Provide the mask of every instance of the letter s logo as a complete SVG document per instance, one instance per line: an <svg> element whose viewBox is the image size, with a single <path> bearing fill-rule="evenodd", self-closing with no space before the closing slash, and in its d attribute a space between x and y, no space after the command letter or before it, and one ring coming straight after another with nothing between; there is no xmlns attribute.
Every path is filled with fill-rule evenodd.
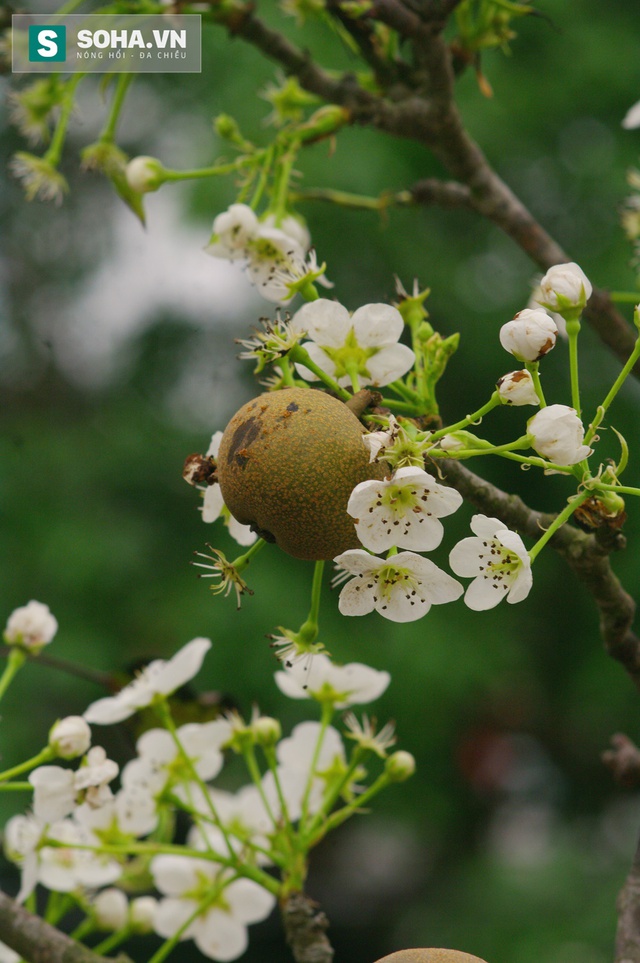
<svg viewBox="0 0 640 963"><path fill-rule="evenodd" d="M51 58L56 56L58 52L58 36L56 31L51 29L43 29L38 32L37 40L40 45L37 52L42 58Z"/></svg>

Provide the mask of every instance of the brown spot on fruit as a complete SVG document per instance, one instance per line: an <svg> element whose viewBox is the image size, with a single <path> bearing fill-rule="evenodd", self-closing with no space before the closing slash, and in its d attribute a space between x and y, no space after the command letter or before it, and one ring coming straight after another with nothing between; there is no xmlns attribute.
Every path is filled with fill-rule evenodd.
<svg viewBox="0 0 640 963"><path fill-rule="evenodd" d="M287 388L260 396L241 408L230 421L221 440L218 457L218 477L225 503L236 519L260 532L267 532L284 551L297 558L313 560L331 559L346 550L360 547L353 520L345 508L352 490L359 482L372 478L382 479L389 471L387 463L369 463L369 453L362 441L364 428L353 413L340 401L316 389Z"/></svg>

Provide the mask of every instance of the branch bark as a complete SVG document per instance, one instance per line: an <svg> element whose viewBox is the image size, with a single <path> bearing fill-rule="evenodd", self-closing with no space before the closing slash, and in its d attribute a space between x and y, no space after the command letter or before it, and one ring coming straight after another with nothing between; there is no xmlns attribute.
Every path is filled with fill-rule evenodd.
<svg viewBox="0 0 640 963"><path fill-rule="evenodd" d="M315 902L303 893L295 893L290 895L281 907L281 913L287 942L291 949L296 963L333 963L334 951L326 934L329 923L324 913Z"/></svg>
<svg viewBox="0 0 640 963"><path fill-rule="evenodd" d="M114 957L107 960L63 933L39 917L29 912L0 890L0 939L29 963L114 963ZM119 954L115 959L119 963L132 963L125 954Z"/></svg>
<svg viewBox="0 0 640 963"><path fill-rule="evenodd" d="M567 523L552 537L549 544L561 554L589 592L598 607L600 632L607 653L621 663L636 686L640 690L640 639L632 629L636 608L635 602L623 587L610 566L609 553L624 546L624 538L618 534L610 536L602 530L590 535ZM463 497L487 515L497 517L509 527L526 536L537 539L556 516L539 512L529 507L517 496L506 493L454 460L446 459L438 462L447 482L459 491ZM427 468L435 474L436 468Z"/></svg>

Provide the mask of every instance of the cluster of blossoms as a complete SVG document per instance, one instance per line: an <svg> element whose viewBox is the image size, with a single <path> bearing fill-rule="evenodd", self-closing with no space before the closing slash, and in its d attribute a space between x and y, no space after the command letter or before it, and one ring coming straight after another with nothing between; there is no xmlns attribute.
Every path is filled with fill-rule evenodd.
<svg viewBox="0 0 640 963"><path fill-rule="evenodd" d="M212 236L205 250L211 256L242 263L251 283L255 285L265 299L277 303L288 303L305 285L317 282L325 286L331 286L324 276L324 265L318 266L314 251L309 251L310 237L305 225L293 215L284 216L277 224L273 214L260 221L252 209L244 204L232 204L228 210L218 215L214 220Z"/></svg>
<svg viewBox="0 0 640 963"><path fill-rule="evenodd" d="M69 904L84 912L83 935L110 930L110 947L141 933L155 933L173 945L189 939L210 959L228 962L242 955L248 944L247 926L269 916L283 887L301 886L300 856L317 844L330 829L357 811L385 786L411 776L415 761L407 752L388 753L395 740L391 724L378 731L368 717L346 716L342 735L330 722L335 711L371 702L387 689L390 674L356 663L338 667L324 654L276 672L276 684L289 698L313 700L322 706L323 722L302 722L284 739L278 721L255 712L247 723L236 711L206 722L174 726L167 698L197 674L212 643L206 638L195 638L168 660L154 660L121 691L92 703L81 717L69 717L53 725L46 750L33 760L0 776L0 783L29 768L33 798L30 812L10 818L4 833L5 853L21 870L20 902L28 898L38 884L52 892L68 894ZM99 745L91 746L91 725L118 724L148 706L155 708L161 726L144 731L137 741L136 754L121 770ZM18 609L9 620L7 634L52 635L48 608L32 601L28 614ZM252 781L233 792L215 783L230 752L244 756ZM192 821L185 844L179 848L171 839L177 811ZM80 760L76 768L33 763L56 758ZM384 760L378 776L368 781L367 760ZM156 891L130 899L127 893L149 889L150 879ZM3 947L1 958L13 963L12 952ZM261 772L256 751L261 750L266 764Z"/></svg>
<svg viewBox="0 0 640 963"><path fill-rule="evenodd" d="M352 492L345 509L352 518L362 548L346 550L334 559L338 569L334 584L346 583L340 592L339 609L343 615L362 615L375 611L392 621L409 622L424 616L432 605L457 600L464 592L462 584L421 554L438 549L445 533L440 519L453 514L463 503L458 491L440 482L425 470L425 456L433 458L446 454L458 458L495 448L465 429L474 423L477 413L447 431L421 431L410 420L378 415L379 428L362 437L371 459L386 466L386 478L360 482ZM241 342L248 349L242 357L257 357L260 371L268 360L277 364L288 353L298 375L308 381L331 380L339 389L396 386L416 363L416 351L400 343L406 317L395 307L383 304L366 304L352 314L340 303L316 298L303 306L289 323L280 319L255 340ZM540 282L537 307L522 310L499 330L502 347L525 366L501 377L489 402L480 412L480 416L500 404L541 407L527 423L527 434L506 449L532 448L548 471L576 467L591 454L581 419L574 407L558 404L546 406L538 374L538 363L555 345L559 330L552 314L572 322L578 319L593 289L578 265L566 264L553 267ZM479 514L471 520L472 537L461 540L450 553L449 562L455 575L473 579L465 593L465 603L474 610L490 609L505 597L510 604L526 598L532 586L531 559L521 538L498 519ZM219 246L242 257L256 218L229 212L219 224ZM218 485L206 490L203 517L208 521L226 513ZM213 572L230 586L234 566L214 561ZM251 544L252 534L239 525L230 531L242 545ZM221 435L218 431L207 454L216 456ZM408 297L415 305L423 296Z"/></svg>

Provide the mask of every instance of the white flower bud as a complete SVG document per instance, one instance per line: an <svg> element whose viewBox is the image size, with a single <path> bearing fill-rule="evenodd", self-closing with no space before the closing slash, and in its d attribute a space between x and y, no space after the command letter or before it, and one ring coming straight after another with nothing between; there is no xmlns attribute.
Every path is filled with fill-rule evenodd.
<svg viewBox="0 0 640 963"><path fill-rule="evenodd" d="M158 900L151 896L142 896L132 900L129 909L129 923L132 931L136 934L144 934L152 932L154 918L157 911L158 904Z"/></svg>
<svg viewBox="0 0 640 963"><path fill-rule="evenodd" d="M127 165L125 172L127 183L132 190L141 194L156 191L165 181L165 168L156 158L142 155L132 159Z"/></svg>
<svg viewBox="0 0 640 963"><path fill-rule="evenodd" d="M252 727L257 743L263 746L273 746L279 741L282 735L282 731L280 722L274 718L266 716L261 716L252 723Z"/></svg>
<svg viewBox="0 0 640 963"><path fill-rule="evenodd" d="M392 754L386 761L385 770L393 782L403 782L414 774L416 767L415 757L410 753L403 750L399 750Z"/></svg>
<svg viewBox="0 0 640 963"><path fill-rule="evenodd" d="M592 286L584 273L576 263L572 262L552 266L542 279L540 283L541 296L540 303L550 309L561 313L567 309L583 308L591 295L592 291Z"/></svg>
<svg viewBox="0 0 640 963"><path fill-rule="evenodd" d="M540 309L523 309L513 319L501 327L499 336L501 344L505 350L521 361L530 362L537 361L555 346L557 334L557 327L547 312Z"/></svg>
<svg viewBox="0 0 640 963"><path fill-rule="evenodd" d="M5 642L10 645L17 645L27 649L37 651L51 642L57 631L58 627L57 621L46 604L31 600L28 605L15 609L9 618L4 635Z"/></svg>
<svg viewBox="0 0 640 963"><path fill-rule="evenodd" d="M127 897L121 890L114 887L110 887L100 892L96 897L93 903L93 911L96 924L101 930L116 931L124 927L128 920L129 910Z"/></svg>
<svg viewBox="0 0 640 963"><path fill-rule="evenodd" d="M584 444L584 427L574 408L558 404L554 404L543 409L534 415L528 423L528 433L531 439L531 445L539 454L556 464L563 465L575 465L591 454L591 449Z"/></svg>
<svg viewBox="0 0 640 963"><path fill-rule="evenodd" d="M55 723L49 733L49 746L58 758L72 759L82 755L88 750L91 744L91 731L87 722L81 716L69 716Z"/></svg>
<svg viewBox="0 0 640 963"><path fill-rule="evenodd" d="M511 372L499 379L496 386L502 403L516 406L531 405L539 406L540 402L536 392L532 377L528 371L523 369Z"/></svg>

